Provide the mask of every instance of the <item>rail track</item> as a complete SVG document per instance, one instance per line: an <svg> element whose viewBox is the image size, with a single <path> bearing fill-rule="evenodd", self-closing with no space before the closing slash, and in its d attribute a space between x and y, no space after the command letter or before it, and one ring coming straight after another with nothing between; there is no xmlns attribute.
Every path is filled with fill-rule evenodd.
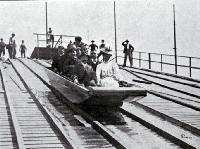
<svg viewBox="0 0 200 149"><path fill-rule="evenodd" d="M50 84L45 73L42 73L42 69L46 69L40 65L36 64L31 60L19 60L22 62L13 62L13 65L18 72L22 77L27 84L31 83L26 74L31 74L31 78L36 78L41 81L49 88L53 91L54 94L64 101L67 106L68 107L62 108L56 112L62 114L63 109L71 109L75 114L70 116L73 117L84 127L90 127L90 129L95 129L97 134L99 134L101 137L109 142L105 146L105 143L100 146L103 148L110 148L114 147L119 148L132 148L133 146L137 148L180 148L199 148L199 135L193 132L194 129L189 129L186 127L182 127L181 124L176 123L172 120L166 119L167 116L171 118L171 116L167 115L161 114L150 108L139 103L140 100L134 101L130 104L131 103L125 103L119 111L106 111L110 114L100 115L95 115L93 111L92 114L88 111L84 111L67 102L64 94L59 92L54 88ZM146 98L152 99L151 96L159 98L158 97L149 93ZM99 142L91 146L94 148L98 146ZM92 141L89 137L85 144ZM66 123L66 119L62 118L62 123ZM26 67L26 71L21 72L20 70L22 66L24 71ZM59 102L57 100L51 103L51 104ZM61 103L58 104L61 106L66 106ZM46 99L46 104L48 101L50 99ZM71 126L70 122L67 127ZM167 125L166 129L162 128ZM38 94L37 98L41 98ZM55 107L55 105L51 105L51 107ZM85 132L87 133L90 131L86 130ZM36 66L38 67L34 67L33 64Z"/></svg>
<svg viewBox="0 0 200 149"><path fill-rule="evenodd" d="M2 108L1 106L1 111L0 144L0 149L9 148L18 148L22 149L29 148L66 148L71 146L57 127L56 123L53 123L53 119L50 119L50 116L41 107L35 100L34 98L28 90L19 79L13 69L9 68L6 64L1 65L1 83L2 89L1 102Z"/></svg>

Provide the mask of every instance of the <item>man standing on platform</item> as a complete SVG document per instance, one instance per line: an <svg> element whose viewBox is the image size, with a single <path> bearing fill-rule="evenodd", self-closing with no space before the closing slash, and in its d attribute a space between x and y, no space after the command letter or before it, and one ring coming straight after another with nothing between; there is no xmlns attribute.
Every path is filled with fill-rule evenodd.
<svg viewBox="0 0 200 149"><path fill-rule="evenodd" d="M9 46L8 50L9 54L9 58L12 58L10 59L15 58L16 52L16 48L15 35L13 32L12 35L9 40Z"/></svg>
<svg viewBox="0 0 200 149"><path fill-rule="evenodd" d="M89 45L90 49L91 47L91 52L92 52L96 50L96 47L98 50L98 46L95 44L94 43L96 41L92 40L91 42L93 43Z"/></svg>
<svg viewBox="0 0 200 149"><path fill-rule="evenodd" d="M0 58L3 51L3 57L5 54L5 46L6 46L3 40L3 38L1 38L0 47Z"/></svg>
<svg viewBox="0 0 200 149"><path fill-rule="evenodd" d="M20 49L19 50L21 53L21 57L25 57L23 58L27 57L25 56L25 52L27 49L24 43L24 40L22 40L22 44L20 45Z"/></svg>
<svg viewBox="0 0 200 149"><path fill-rule="evenodd" d="M130 44L128 40L127 40L123 42L122 43L123 47L124 45L124 52L123 50L124 56L124 62L123 67L127 67L126 66L127 57L129 57L130 67L134 66L133 65L133 54L132 54L134 50L134 47Z"/></svg>
<svg viewBox="0 0 200 149"><path fill-rule="evenodd" d="M48 32L49 40L50 41L47 41L52 43L52 47L53 49L54 41L54 36L52 32L52 29L50 27Z"/></svg>

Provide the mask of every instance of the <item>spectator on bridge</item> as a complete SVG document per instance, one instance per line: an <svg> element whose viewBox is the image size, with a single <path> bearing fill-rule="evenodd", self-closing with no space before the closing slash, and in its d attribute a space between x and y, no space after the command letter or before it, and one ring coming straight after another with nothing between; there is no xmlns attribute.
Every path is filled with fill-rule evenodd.
<svg viewBox="0 0 200 149"><path fill-rule="evenodd" d="M123 42L122 43L123 47L124 45L124 52L123 50L124 56L124 62L123 67L127 67L126 66L127 57L129 57L130 67L134 66L133 65L133 55L134 47L130 44L128 40L127 40Z"/></svg>
<svg viewBox="0 0 200 149"><path fill-rule="evenodd" d="M24 40L22 40L22 44L20 45L19 52L21 52L21 57L25 57L24 58L26 57L25 53L27 50L27 49L24 43Z"/></svg>
<svg viewBox="0 0 200 149"><path fill-rule="evenodd" d="M95 41L94 40L90 41L93 43L89 45L89 46L91 50L91 52L95 51L97 47L98 50L98 46L95 44L94 43Z"/></svg>
<svg viewBox="0 0 200 149"><path fill-rule="evenodd" d="M102 49L103 57L103 62L101 64L97 65L96 71L97 81L98 86L107 87L119 87L119 85L118 81L120 81L121 77L118 65L116 65L118 64L112 61L109 61L109 60L112 55L111 50L108 49L110 48L105 47L103 51Z"/></svg>
<svg viewBox="0 0 200 149"><path fill-rule="evenodd" d="M48 33L47 31L48 38L48 42L47 43L51 42L52 43L52 47L53 49L54 41L54 36L51 28L50 27Z"/></svg>
<svg viewBox="0 0 200 149"><path fill-rule="evenodd" d="M2 53L4 57L5 54L5 46L6 46L3 40L3 38L1 38L0 47L0 58Z"/></svg>
<svg viewBox="0 0 200 149"><path fill-rule="evenodd" d="M97 56L98 61L99 59L99 58L102 54L102 53L101 49L105 48L105 44L103 39L102 42L100 46L99 47L100 51L98 55Z"/></svg>
<svg viewBox="0 0 200 149"><path fill-rule="evenodd" d="M15 59L16 53L16 48L15 35L13 32L12 35L9 39L9 43L8 48L9 58L12 59L12 58Z"/></svg>
<svg viewBox="0 0 200 149"><path fill-rule="evenodd" d="M105 45L104 40L101 40L102 43L101 44L99 47L99 49L105 48Z"/></svg>

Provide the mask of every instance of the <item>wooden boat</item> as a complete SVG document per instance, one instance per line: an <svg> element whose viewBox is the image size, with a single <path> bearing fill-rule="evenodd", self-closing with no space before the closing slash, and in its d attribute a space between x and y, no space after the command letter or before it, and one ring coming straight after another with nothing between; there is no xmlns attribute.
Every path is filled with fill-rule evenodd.
<svg viewBox="0 0 200 149"><path fill-rule="evenodd" d="M55 73L48 69L47 68L46 72L48 75L48 79L50 79L51 84L54 88L58 90L64 94L68 100L75 104L91 105L112 106L121 106L123 102L123 100L130 96L133 98L140 96L146 96L147 92L146 90L136 85L131 87L119 87L115 88L109 87L85 87L81 86L78 84L76 84L68 79L61 76ZM41 60L36 60L36 62L37 62L44 66L48 68L51 65Z"/></svg>

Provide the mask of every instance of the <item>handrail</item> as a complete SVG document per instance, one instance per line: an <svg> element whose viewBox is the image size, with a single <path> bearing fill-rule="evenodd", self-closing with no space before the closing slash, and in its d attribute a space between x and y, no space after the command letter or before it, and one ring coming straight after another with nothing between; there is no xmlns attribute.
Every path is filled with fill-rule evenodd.
<svg viewBox="0 0 200 149"><path fill-rule="evenodd" d="M32 34L35 35L36 35L37 39L37 47L41 46L40 45L40 43L46 44L46 45L48 48L50 44L50 47L55 48L57 47L55 46L62 45L64 43L69 43L68 39L67 41L66 38L78 37L79 36L69 35L65 35L51 34L35 33ZM51 39L50 35L57 38L56 39L55 41L54 38ZM40 36L46 37L48 35L49 38L45 39ZM53 44L56 43L55 45ZM64 40L65 39L65 42Z"/></svg>
<svg viewBox="0 0 200 149"><path fill-rule="evenodd" d="M146 54L150 54L149 53L153 55L158 55L169 56L173 56L174 58L174 55L170 54L163 54L157 53L151 52L153 53L149 52L145 52L137 51L133 51L136 53L141 53L142 55L142 53ZM200 59L200 57L186 56L182 56L180 55L176 57L190 58L199 59ZM117 50L120 51L124 51L122 50Z"/></svg>
<svg viewBox="0 0 200 149"><path fill-rule="evenodd" d="M143 52L137 51L133 51L133 56L135 56L131 59L136 60L139 62L139 67L143 66L141 65L142 61L149 63L147 64L150 70L151 68L152 70L152 63L155 63L160 64L161 68L160 66L161 73L163 70L163 65L168 65L175 66L175 69L182 67L183 68L189 68L189 76L192 77L192 70L200 70L200 67L198 66L196 66L192 65L192 60L200 60L200 58L199 57L185 56L177 56L177 58L186 58L184 59L188 60L188 65L180 64L175 64L173 61L172 63L169 59L169 62L166 62L167 60L165 62L163 61L164 57L168 57L170 56L174 57L174 55L167 54L153 53ZM159 57L153 58L153 55L157 55L161 57ZM142 58L142 54L144 54L147 56L144 58ZM116 56L119 58L125 58L122 56ZM140 55L135 55L134 53L138 53ZM123 50L119 50L117 51L121 51Z"/></svg>
<svg viewBox="0 0 200 149"><path fill-rule="evenodd" d="M70 37L77 37L79 36L69 35L64 35L52 34L53 36L57 36ZM39 33L41 34L37 33L32 33L35 35L50 35L48 34L43 34Z"/></svg>

